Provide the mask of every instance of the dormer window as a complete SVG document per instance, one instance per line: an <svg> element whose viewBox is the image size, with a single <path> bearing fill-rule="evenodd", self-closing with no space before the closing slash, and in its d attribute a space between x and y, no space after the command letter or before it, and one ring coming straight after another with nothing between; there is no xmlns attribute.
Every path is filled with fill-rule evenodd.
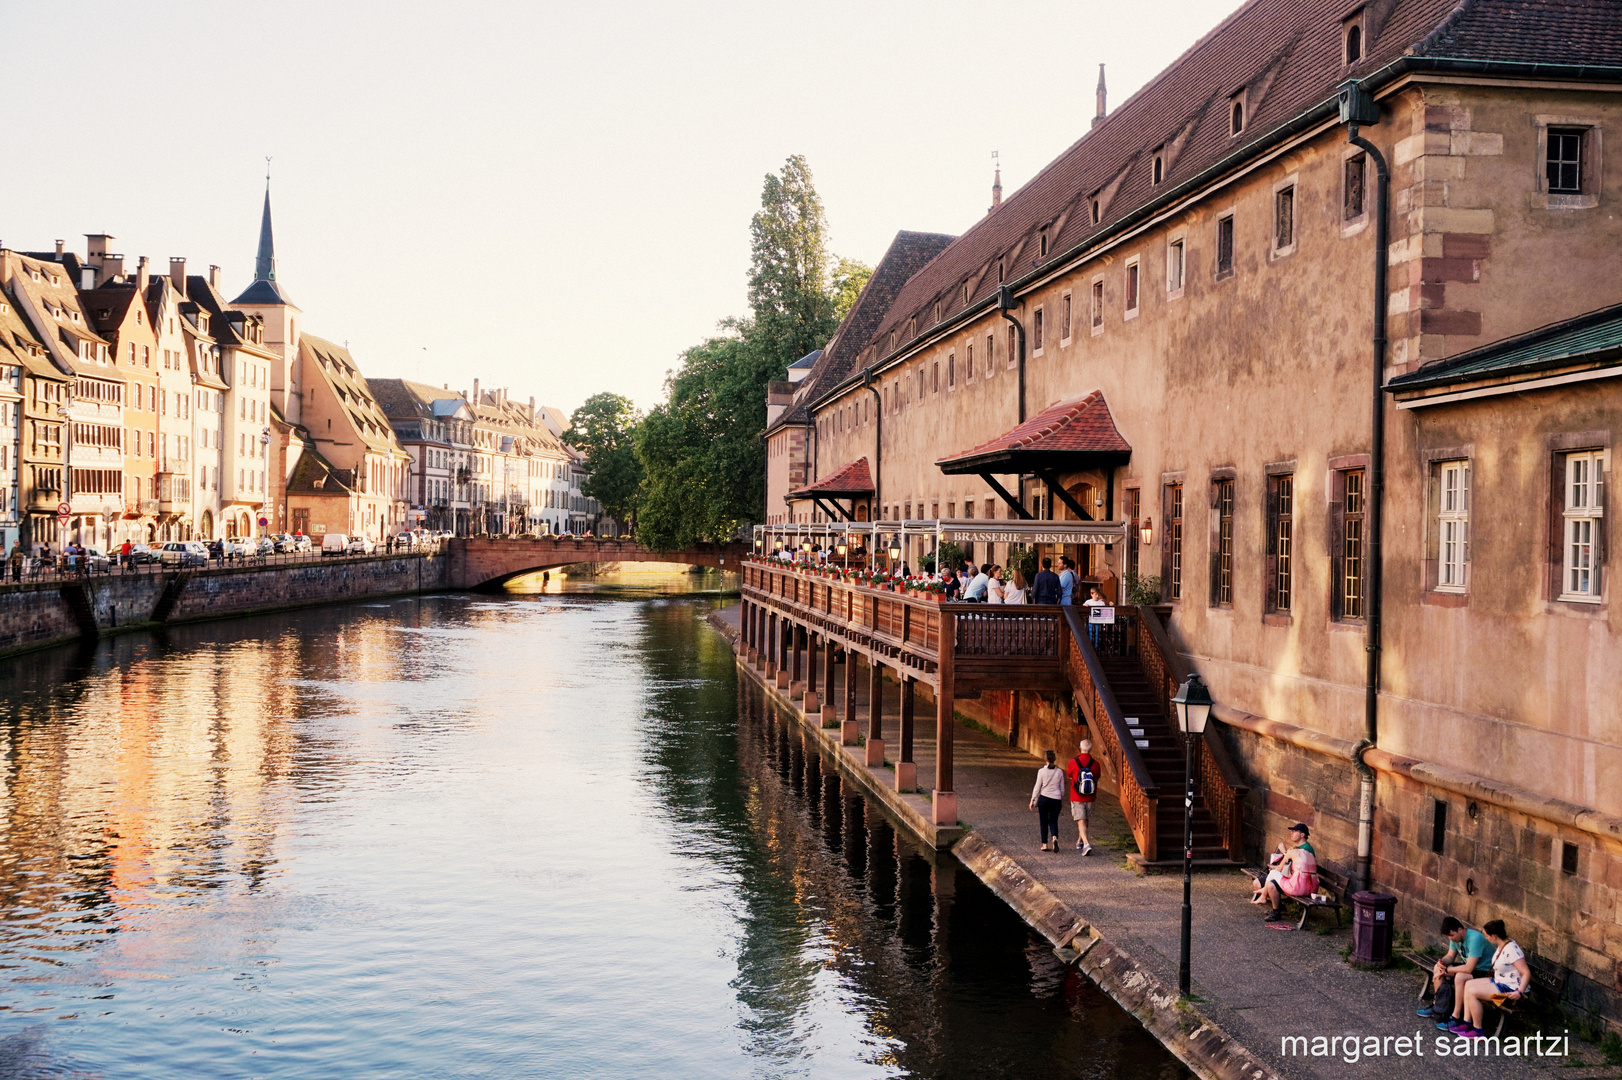
<svg viewBox="0 0 1622 1080"><path fill-rule="evenodd" d="M1003 283L1005 276L1005 260L999 258L997 266L997 279L999 284Z"/></svg>
<svg viewBox="0 0 1622 1080"><path fill-rule="evenodd" d="M933 306L933 324L939 324L941 317L940 302L937 300Z"/></svg>
<svg viewBox="0 0 1622 1080"><path fill-rule="evenodd" d="M1154 153L1151 165L1151 184L1158 185L1164 180L1164 157L1163 148L1157 148Z"/></svg>
<svg viewBox="0 0 1622 1080"><path fill-rule="evenodd" d="M1049 250L1049 237L1047 229L1043 228L1039 234L1039 257L1046 257Z"/></svg>
<svg viewBox="0 0 1622 1080"><path fill-rule="evenodd" d="M1242 91L1232 97L1230 101L1230 135L1238 135L1243 131L1245 123L1245 110L1244 95Z"/></svg>
<svg viewBox="0 0 1622 1080"><path fill-rule="evenodd" d="M1095 195L1090 201L1090 218L1092 224L1096 225L1101 222L1101 199Z"/></svg>
<svg viewBox="0 0 1622 1080"><path fill-rule="evenodd" d="M970 284L966 282L962 285L963 303L966 307L970 303L971 295Z"/></svg>
<svg viewBox="0 0 1622 1080"><path fill-rule="evenodd" d="M1363 36L1360 21L1354 19L1346 24L1344 32L1344 58L1347 65L1356 64L1363 56Z"/></svg>

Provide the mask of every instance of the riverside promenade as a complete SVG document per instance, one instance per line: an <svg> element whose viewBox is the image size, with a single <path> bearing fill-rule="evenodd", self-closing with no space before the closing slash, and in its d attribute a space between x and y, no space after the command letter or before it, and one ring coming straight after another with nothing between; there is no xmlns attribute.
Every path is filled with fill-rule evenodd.
<svg viewBox="0 0 1622 1080"><path fill-rule="evenodd" d="M887 807L897 821L927 843L946 847L1128 1011L1201 1077L1250 1080L1379 1077L1505 1078L1544 1075L1576 1079L1622 1076L1572 1031L1569 1056L1483 1056L1487 1041L1468 1059L1437 1055L1437 1029L1414 1015L1420 975L1411 970L1359 971L1343 959L1351 940L1350 911L1337 931L1331 912L1313 912L1304 931L1269 929L1259 908L1248 903L1248 880L1236 871L1198 872L1193 883L1192 1001L1179 1002L1176 991L1182 881L1179 873L1138 873L1125 856L1136 848L1125 819L1112 797L1100 796L1090 822L1095 853L1085 858L1074 847L1074 826L1065 812L1060 835L1069 837L1058 854L1039 851L1037 816L1027 808L1038 759L959 719L954 737L959 826L946 836L930 825L926 797L895 792L893 770L864 764L861 745L841 746L839 727L825 728L740 656L741 693L758 693L792 721L844 778ZM1285 1037L1358 1038L1355 1062L1339 1046L1334 1057L1284 1055ZM918 791L930 790L934 768L934 733L920 724L914 747ZM736 643L738 608L732 606L710 616L717 628ZM1509 1022L1505 1035L1534 1035L1539 1029L1535 1016ZM1396 1038L1421 1036L1422 1056L1400 1056ZM1566 1035L1567 1020L1544 1018L1544 1035ZM858 680L857 716L866 715L865 680ZM1379 1055L1362 1054L1369 1036L1378 1040ZM1469 1042L1447 1038L1449 1049Z"/></svg>

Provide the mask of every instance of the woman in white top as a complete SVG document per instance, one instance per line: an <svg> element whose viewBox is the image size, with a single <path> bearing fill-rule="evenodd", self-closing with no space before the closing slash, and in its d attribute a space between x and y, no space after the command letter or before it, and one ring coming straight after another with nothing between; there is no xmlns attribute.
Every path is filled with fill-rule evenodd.
<svg viewBox="0 0 1622 1080"><path fill-rule="evenodd" d="M989 604L1003 604L1005 600L1005 585L1002 579L1002 567L992 566L988 570L988 581L986 592L985 602Z"/></svg>
<svg viewBox="0 0 1622 1080"><path fill-rule="evenodd" d="M1065 795L1066 771L1055 766L1056 754L1051 750L1046 752L1046 764L1038 770L1029 808L1038 811L1041 831L1041 846L1044 851L1058 851L1058 819Z"/></svg>
<svg viewBox="0 0 1622 1080"><path fill-rule="evenodd" d="M1532 978L1523 948L1508 938L1504 921L1495 919L1482 925L1483 933L1496 950L1492 959L1493 976L1472 979L1464 985L1464 1021L1450 1024L1447 1030L1467 1038L1484 1037L1483 1016L1486 1001L1500 995L1508 1001L1522 998Z"/></svg>
<svg viewBox="0 0 1622 1080"><path fill-rule="evenodd" d="M1004 590L1004 604L1028 604L1028 587L1021 571L1014 569L1010 580Z"/></svg>

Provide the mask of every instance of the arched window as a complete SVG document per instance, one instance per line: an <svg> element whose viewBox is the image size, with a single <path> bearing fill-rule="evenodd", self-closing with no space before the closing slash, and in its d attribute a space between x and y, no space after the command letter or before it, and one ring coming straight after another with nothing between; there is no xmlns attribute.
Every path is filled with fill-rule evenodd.
<svg viewBox="0 0 1622 1080"><path fill-rule="evenodd" d="M1242 132L1245 120L1243 99L1235 98L1231 106L1231 134L1237 134Z"/></svg>
<svg viewBox="0 0 1622 1080"><path fill-rule="evenodd" d="M1362 56L1362 37L1360 25L1354 24L1348 27L1345 37L1345 56L1347 64L1356 63Z"/></svg>

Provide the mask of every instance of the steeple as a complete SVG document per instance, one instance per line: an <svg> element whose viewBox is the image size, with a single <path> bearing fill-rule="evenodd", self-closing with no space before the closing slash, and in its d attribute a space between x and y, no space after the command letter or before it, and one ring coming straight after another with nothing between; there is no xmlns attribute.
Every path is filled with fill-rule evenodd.
<svg viewBox="0 0 1622 1080"><path fill-rule="evenodd" d="M995 166L994 183L992 189L992 203L988 210L988 214L992 212L1002 204L1002 186L1000 178L1000 162ZM992 151L992 157L995 163L998 156L998 151Z"/></svg>
<svg viewBox="0 0 1622 1080"><path fill-rule="evenodd" d="M275 264L270 197L268 163L267 165L266 186L255 273L255 280L275 281Z"/></svg>
<svg viewBox="0 0 1622 1080"><path fill-rule="evenodd" d="M1096 111L1091 125L1095 127L1105 118L1107 110L1106 106L1107 92L1105 78L1105 65L1100 63L1100 69L1096 92ZM267 224L268 222L268 201L267 203Z"/></svg>

